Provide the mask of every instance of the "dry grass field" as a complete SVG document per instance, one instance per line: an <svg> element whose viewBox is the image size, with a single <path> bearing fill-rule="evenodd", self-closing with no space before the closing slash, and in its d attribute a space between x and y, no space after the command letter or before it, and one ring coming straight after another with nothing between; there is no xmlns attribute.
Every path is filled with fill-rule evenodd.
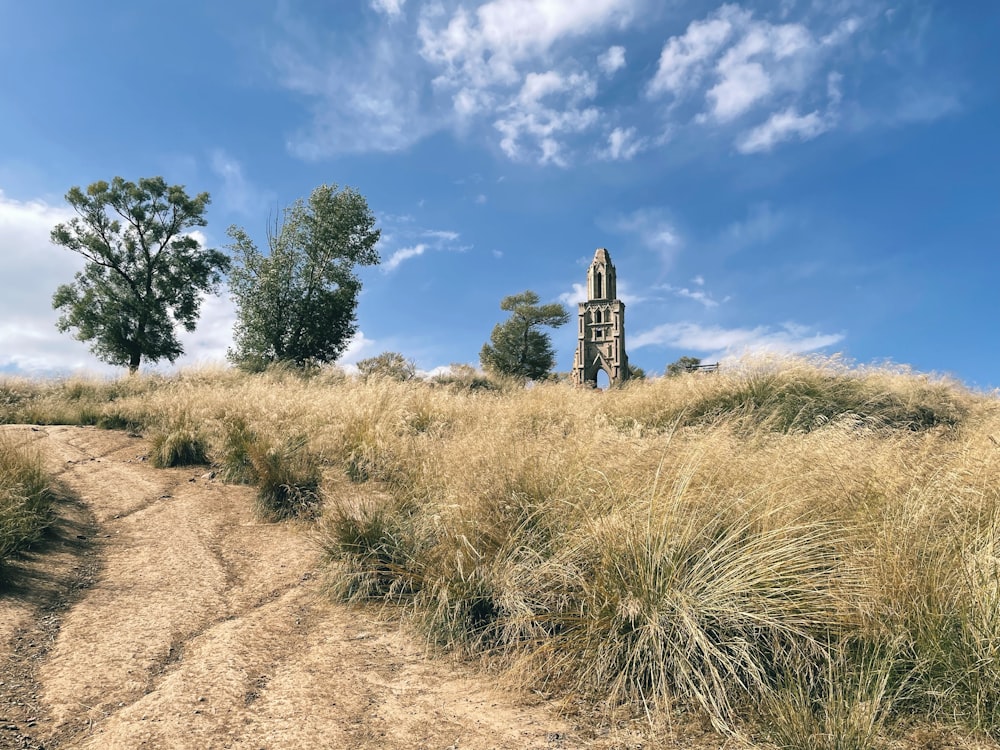
<svg viewBox="0 0 1000 750"><path fill-rule="evenodd" d="M244 374L226 370L185 372L176 376L54 382L0 380L0 422L97 426L145 435L154 466L212 462L220 480L238 484L260 523L288 520L318 543L326 595L405 622L437 649L461 657L510 685L549 697L597 725L641 716L652 736L675 738L692 726L710 727L717 744L807 749L996 747L1000 732L1000 401L949 381L892 368L855 368L834 360L752 360L717 374L640 381L608 392L580 391L558 382L528 388L461 377L437 383L350 379L337 372Z"/></svg>

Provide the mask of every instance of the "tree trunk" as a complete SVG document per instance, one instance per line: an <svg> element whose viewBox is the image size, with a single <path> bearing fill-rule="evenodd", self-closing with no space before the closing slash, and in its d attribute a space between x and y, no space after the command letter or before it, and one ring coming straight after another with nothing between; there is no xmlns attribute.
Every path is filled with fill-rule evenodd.
<svg viewBox="0 0 1000 750"><path fill-rule="evenodd" d="M129 375L135 375L139 368L141 359L141 352L137 351L130 352L129 371Z"/></svg>

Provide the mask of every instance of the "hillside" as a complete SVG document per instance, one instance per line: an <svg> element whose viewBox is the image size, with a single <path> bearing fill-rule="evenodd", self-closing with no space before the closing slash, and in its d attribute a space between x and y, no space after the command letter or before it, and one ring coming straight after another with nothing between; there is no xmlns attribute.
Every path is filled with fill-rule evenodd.
<svg viewBox="0 0 1000 750"><path fill-rule="evenodd" d="M3 699L13 727L47 747L184 746L193 731L211 746L284 746L405 747L588 747L740 745L810 749L996 747L1000 729L1000 413L996 399L943 379L887 368L850 368L837 361L752 361L728 372L640 382L603 394L552 384L524 389L509 383L356 381L339 374L188 372L174 377L49 383L10 380L0 387L5 421L106 427L7 427L45 447L50 471L66 488L55 539L5 568L12 581L2 601L9 654ZM212 465L152 468L205 457Z"/></svg>

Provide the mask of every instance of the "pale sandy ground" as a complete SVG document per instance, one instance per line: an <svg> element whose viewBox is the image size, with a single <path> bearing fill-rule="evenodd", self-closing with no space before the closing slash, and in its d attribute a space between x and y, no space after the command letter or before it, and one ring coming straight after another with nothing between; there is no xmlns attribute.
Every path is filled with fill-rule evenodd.
<svg viewBox="0 0 1000 750"><path fill-rule="evenodd" d="M144 459L148 449L142 438L91 428L3 426L38 442L68 498L59 504L59 519L46 542L10 567L0 590L0 748L405 748L474 749L691 747L693 739L650 738L634 725L606 729L560 713L558 705L497 686L492 677L427 650L415 635L375 618L372 612L331 602L322 592L318 550L303 525L258 523L250 513L250 489L224 485L199 468L155 470ZM701 749L726 745L724 738L705 734L696 740Z"/></svg>

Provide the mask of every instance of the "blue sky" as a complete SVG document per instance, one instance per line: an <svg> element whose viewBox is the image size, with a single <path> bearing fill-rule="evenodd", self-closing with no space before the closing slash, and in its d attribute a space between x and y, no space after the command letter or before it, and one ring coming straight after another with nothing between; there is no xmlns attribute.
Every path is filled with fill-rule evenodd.
<svg viewBox="0 0 1000 750"><path fill-rule="evenodd" d="M837 353L860 362L889 361L956 376L980 388L1000 386L993 344L1000 272L1000 3L850 0L723 3L640 0L411 0L84 4L54 1L0 4L0 368L8 373L108 372L81 343L55 331L50 295L80 264L75 255L48 243L50 227L70 216L62 196L74 184L157 175L213 196L203 240L222 248L229 224L240 224L262 243L269 214L327 182L353 186L366 196L382 227L381 267L364 269L358 334L343 362L399 350L427 371L456 362L474 362L493 325L503 319L499 299L528 288L575 308L594 249L607 246L617 267L631 362L655 373L683 354L712 360L758 350ZM234 316L226 294L206 301L200 326L185 341L184 365L223 360ZM552 332L561 371L571 369L575 325Z"/></svg>

